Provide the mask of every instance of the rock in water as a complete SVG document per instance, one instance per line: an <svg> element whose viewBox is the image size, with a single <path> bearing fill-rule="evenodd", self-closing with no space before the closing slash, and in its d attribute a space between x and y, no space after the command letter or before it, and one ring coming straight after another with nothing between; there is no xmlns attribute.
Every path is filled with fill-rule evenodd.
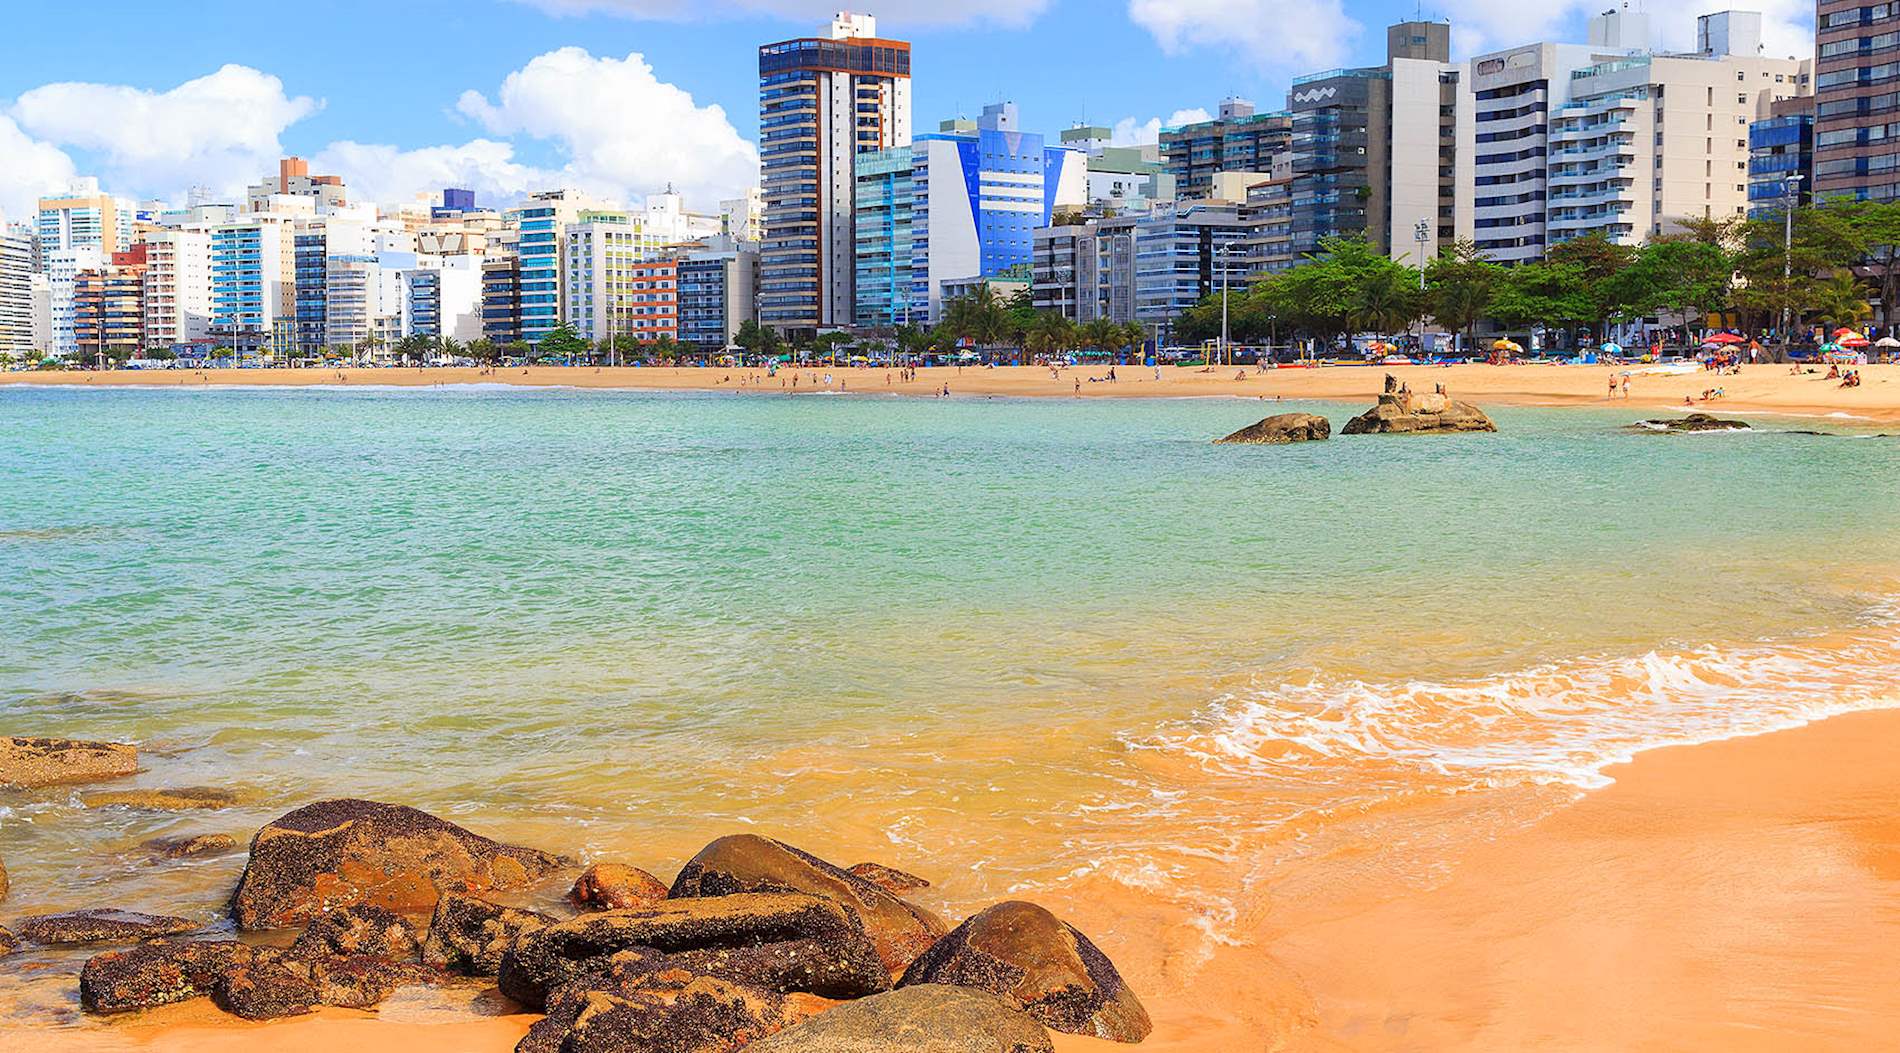
<svg viewBox="0 0 1900 1053"><path fill-rule="evenodd" d="M88 808L119 807L157 811L181 811L222 809L237 804L239 799L237 794L228 790L209 787L186 787L142 790L117 790L87 794L82 797L82 804Z"/></svg>
<svg viewBox="0 0 1900 1053"><path fill-rule="evenodd" d="M964 922L920 957L901 978L900 988L923 984L948 984L980 988L995 993L1055 1030L1124 1042L1140 1042L1153 1028L1143 1006L1123 982L1110 960L1084 936L1040 906L1018 900L995 905Z"/></svg>
<svg viewBox="0 0 1900 1053"><path fill-rule="evenodd" d="M1331 426L1327 419L1318 415L1303 413L1288 413L1267 418L1216 441L1216 444L1286 444L1305 441L1322 441L1331 438Z"/></svg>
<svg viewBox="0 0 1900 1053"><path fill-rule="evenodd" d="M590 914L525 933L504 953L497 981L503 994L528 1007L544 1006L553 991L579 983L618 984L640 974L678 969L782 993L799 992L846 999L889 989L891 979L856 916L834 901L784 892L670 901L648 909Z"/></svg>
<svg viewBox="0 0 1900 1053"><path fill-rule="evenodd" d="M497 975L504 952L522 935L555 923L555 918L532 911L510 908L461 895L444 895L438 902L423 948L423 960L428 964L466 975L491 978Z"/></svg>
<svg viewBox="0 0 1900 1053"><path fill-rule="evenodd" d="M387 910L372 906L353 906L332 911L313 921L292 945L289 952L293 957L310 958L327 955L366 956L392 961L417 961L420 955L420 939L406 920Z"/></svg>
<svg viewBox="0 0 1900 1053"><path fill-rule="evenodd" d="M234 837L224 834L201 834L169 838L154 838L143 843L143 847L165 859L179 859L220 854L234 850L238 846Z"/></svg>
<svg viewBox="0 0 1900 1053"><path fill-rule="evenodd" d="M613 992L581 991L550 1007L550 1013L516 1046L516 1053L732 1053L797 1021L799 1014L783 996L708 977L676 972L647 977L641 984Z"/></svg>
<svg viewBox="0 0 1900 1053"><path fill-rule="evenodd" d="M665 900L668 895L668 887L646 871L622 864L603 863L589 866L578 879L568 895L569 901L579 907L594 910L626 910L648 906Z"/></svg>
<svg viewBox="0 0 1900 1053"><path fill-rule="evenodd" d="M1348 422L1341 433L1347 435L1394 433L1476 432L1496 432L1496 425L1484 412L1471 404L1451 399L1443 393L1415 394L1400 388L1393 377L1387 376L1385 391L1374 408Z"/></svg>
<svg viewBox="0 0 1900 1053"><path fill-rule="evenodd" d="M1631 427L1637 430L1662 433L1748 431L1753 429L1747 422L1721 419L1705 413L1692 413L1681 418L1645 420Z"/></svg>
<svg viewBox="0 0 1900 1053"><path fill-rule="evenodd" d="M4 865L4 862L0 862L0 901L4 901L7 897L10 891L10 881L8 873Z"/></svg>
<svg viewBox="0 0 1900 1053"><path fill-rule="evenodd" d="M23 919L18 926L20 936L31 942L48 945L105 942L129 942L158 937L190 933L202 927L187 919L111 909L87 909L67 913L37 916Z"/></svg>
<svg viewBox="0 0 1900 1053"><path fill-rule="evenodd" d="M319 1003L318 991L312 982L273 956L258 956L249 962L235 965L213 987L211 993L214 1003L227 1012L248 1020L269 1020L311 1013Z"/></svg>
<svg viewBox="0 0 1900 1053"><path fill-rule="evenodd" d="M832 900L857 913L889 972L898 973L944 933L946 926L931 912L909 903L876 884L789 845L756 835L735 835L718 839L704 848L683 867L670 890L673 899L722 896L754 892L799 892Z"/></svg>
<svg viewBox="0 0 1900 1053"><path fill-rule="evenodd" d="M847 868L848 872L876 884L895 895L930 887L930 882L920 877L878 863L866 862Z"/></svg>
<svg viewBox="0 0 1900 1053"><path fill-rule="evenodd" d="M300 808L263 827L252 842L250 858L233 900L233 913L241 927L248 930L279 928L306 922L333 908L363 904L416 915L432 911L443 892L473 893L521 888L559 867L560 859L545 852L494 842L422 811L402 806L348 799L327 801Z"/></svg>
<svg viewBox="0 0 1900 1053"><path fill-rule="evenodd" d="M20 737L0 737L0 786L28 788L106 780L135 774L138 768L136 747L131 745L50 738Z"/></svg>
<svg viewBox="0 0 1900 1053"><path fill-rule="evenodd" d="M974 988L932 984L921 984L842 1005L748 1047L749 1053L1052 1053L1054 1047L1044 1026L995 995Z"/></svg>
<svg viewBox="0 0 1900 1053"><path fill-rule="evenodd" d="M79 989L82 1008L93 1013L118 1013L180 1002L209 994L230 970L252 959L252 949L232 941L203 942L168 940L144 943L130 949L99 954L88 960L82 968Z"/></svg>
<svg viewBox="0 0 1900 1053"><path fill-rule="evenodd" d="M3 927L0 927L0 957L4 957L13 953L18 950L19 945L18 941L11 932Z"/></svg>

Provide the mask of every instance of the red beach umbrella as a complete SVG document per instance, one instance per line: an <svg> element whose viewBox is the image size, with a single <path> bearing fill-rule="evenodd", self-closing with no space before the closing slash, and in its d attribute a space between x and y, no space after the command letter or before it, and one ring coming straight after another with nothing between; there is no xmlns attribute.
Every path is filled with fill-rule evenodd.
<svg viewBox="0 0 1900 1053"><path fill-rule="evenodd" d="M1745 338L1736 334L1725 332L1719 332L1708 337L1705 343L1712 344L1734 344L1744 342Z"/></svg>

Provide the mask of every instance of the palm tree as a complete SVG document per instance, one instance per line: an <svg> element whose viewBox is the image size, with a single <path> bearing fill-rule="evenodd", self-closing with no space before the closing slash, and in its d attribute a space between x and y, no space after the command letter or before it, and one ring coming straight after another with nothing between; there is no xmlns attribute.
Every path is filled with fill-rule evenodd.
<svg viewBox="0 0 1900 1053"><path fill-rule="evenodd" d="M1851 270L1840 270L1814 286L1810 295L1809 316L1832 327L1851 326L1864 321L1874 313L1866 295L1866 291Z"/></svg>
<svg viewBox="0 0 1900 1053"><path fill-rule="evenodd" d="M1056 312L1041 312L1030 325L1024 336L1025 349L1033 355L1055 357L1075 345L1077 334L1074 324L1065 316Z"/></svg>
<svg viewBox="0 0 1900 1053"><path fill-rule="evenodd" d="M1144 345L1149 335L1147 329L1139 323L1131 321L1120 325L1120 342L1126 345L1130 350L1132 356L1139 357L1139 351ZM1159 354L1159 342L1157 338L1157 361Z"/></svg>

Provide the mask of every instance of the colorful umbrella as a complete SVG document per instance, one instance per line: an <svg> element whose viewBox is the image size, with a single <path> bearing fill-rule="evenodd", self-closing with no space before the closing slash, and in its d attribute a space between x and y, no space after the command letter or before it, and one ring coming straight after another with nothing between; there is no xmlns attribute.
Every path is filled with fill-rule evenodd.
<svg viewBox="0 0 1900 1053"><path fill-rule="evenodd" d="M1868 346L1870 342L1864 335L1856 334L1841 337L1838 342L1841 347L1846 348L1860 348Z"/></svg>
<svg viewBox="0 0 1900 1053"><path fill-rule="evenodd" d="M1708 337L1705 343L1716 345L1724 345L1744 342L1745 338L1736 334L1725 332L1719 332Z"/></svg>

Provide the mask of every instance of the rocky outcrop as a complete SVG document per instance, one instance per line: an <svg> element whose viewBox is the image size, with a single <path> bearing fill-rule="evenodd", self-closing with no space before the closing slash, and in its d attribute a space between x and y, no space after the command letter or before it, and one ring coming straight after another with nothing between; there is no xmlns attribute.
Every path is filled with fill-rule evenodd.
<svg viewBox="0 0 1900 1053"><path fill-rule="evenodd" d="M1752 430L1751 425L1743 421L1721 419L1709 414L1693 413L1680 418L1644 420L1632 426L1634 430L1663 433L1726 432Z"/></svg>
<svg viewBox="0 0 1900 1053"><path fill-rule="evenodd" d="M1429 394L1414 394L1387 375L1386 388L1373 409L1349 421L1342 430L1344 435L1463 432L1496 432L1496 425L1484 412L1471 404L1451 399L1442 390Z"/></svg>
<svg viewBox="0 0 1900 1053"><path fill-rule="evenodd" d="M866 862L847 868L848 872L883 888L894 895L902 896L904 893L930 887L930 882L920 877L878 863Z"/></svg>
<svg viewBox="0 0 1900 1053"><path fill-rule="evenodd" d="M803 1018L798 1008L784 996L713 978L676 970L644 977L639 983L612 991L578 991L559 1000L516 1047L516 1053L732 1053Z"/></svg>
<svg viewBox="0 0 1900 1053"><path fill-rule="evenodd" d="M281 959L287 968L309 982L320 1005L342 1008L367 1009L377 1006L403 987L435 985L448 979L443 973L414 962L398 962L365 955L322 955L310 958L285 957Z"/></svg>
<svg viewBox="0 0 1900 1053"><path fill-rule="evenodd" d="M1052 1053L1054 1047L1044 1026L993 994L972 988L933 984L922 984L844 1004L748 1047L750 1053Z"/></svg>
<svg viewBox="0 0 1900 1053"><path fill-rule="evenodd" d="M27 788L107 780L136 774L138 768L137 748L131 745L50 738L22 737L0 737L0 786Z"/></svg>
<svg viewBox="0 0 1900 1053"><path fill-rule="evenodd" d="M1327 419L1318 415L1303 413L1289 413L1270 417L1217 440L1215 444L1288 444L1298 442L1328 440L1331 435L1331 425Z"/></svg>
<svg viewBox="0 0 1900 1053"><path fill-rule="evenodd" d="M556 918L533 911L510 908L471 897L445 894L437 904L422 951L423 962L461 974L480 977L494 977L498 973L504 952L522 935L555 923Z"/></svg>
<svg viewBox="0 0 1900 1053"><path fill-rule="evenodd" d="M217 855L235 850L238 845L234 837L224 834L202 834L187 836L151 839L143 843L143 847L160 857L168 859L178 859Z"/></svg>
<svg viewBox="0 0 1900 1053"><path fill-rule="evenodd" d="M258 954L248 961L235 964L211 987L211 998L218 1007L240 1018L251 1020L269 1020L308 1014L320 1003L316 986L307 976L291 969L279 956Z"/></svg>
<svg viewBox="0 0 1900 1053"><path fill-rule="evenodd" d="M829 899L853 911L862 922L887 970L894 974L900 972L946 930L943 922L930 912L905 901L876 884L789 845L756 835L735 835L718 839L704 848L683 867L670 890L673 898L714 897L756 892L797 892Z"/></svg>
<svg viewBox="0 0 1900 1053"><path fill-rule="evenodd" d="M16 937L4 927L0 927L0 957L4 957L13 953L19 949L19 943Z"/></svg>
<svg viewBox="0 0 1900 1053"><path fill-rule="evenodd" d="M567 898L576 906L588 910L626 910L650 906L668 898L668 886L646 871L622 864L600 863L587 867L570 891Z"/></svg>
<svg viewBox="0 0 1900 1053"><path fill-rule="evenodd" d="M1106 956L1081 933L1038 905L1012 900L992 907L969 919L927 951L904 974L899 988L923 984L947 984L979 988L997 994L1054 1030L1124 1042L1139 1042L1153 1029L1146 1011Z"/></svg>
<svg viewBox="0 0 1900 1053"><path fill-rule="evenodd" d="M888 989L891 981L859 919L836 902L806 895L782 893L668 901L651 909L589 914L526 933L503 954L498 980L503 995L530 1007L544 1006L557 989L591 985L596 989L625 984L656 971L682 970L780 993L802 992L832 998L852 998Z"/></svg>
<svg viewBox="0 0 1900 1053"><path fill-rule="evenodd" d="M88 808L118 807L155 811L182 811L223 809L239 803L239 796L233 791L208 787L173 788L104 791L83 795L82 804Z"/></svg>
<svg viewBox="0 0 1900 1053"><path fill-rule="evenodd" d="M134 941L193 932L202 926L187 919L112 909L87 909L65 913L24 918L17 926L19 935L30 942L47 945Z"/></svg>
<svg viewBox="0 0 1900 1053"><path fill-rule="evenodd" d="M251 962L252 949L232 941L206 941L164 940L141 944L128 950L103 953L90 958L81 969L79 988L81 1006L89 1012L107 1014L150 1008L206 996L237 965Z"/></svg>
<svg viewBox="0 0 1900 1053"><path fill-rule="evenodd" d="M289 953L294 957L310 959L327 955L367 956L393 961L416 961L420 958L421 941L412 926L401 917L383 908L360 905L338 909L314 920L291 946Z"/></svg>
<svg viewBox="0 0 1900 1053"><path fill-rule="evenodd" d="M308 921L333 908L365 904L404 913L431 913L442 893L481 893L522 888L560 866L559 858L536 850L499 843L414 808L357 800L332 800L300 808L263 827L252 842L250 858L233 900L233 913L242 929L281 928Z"/></svg>

